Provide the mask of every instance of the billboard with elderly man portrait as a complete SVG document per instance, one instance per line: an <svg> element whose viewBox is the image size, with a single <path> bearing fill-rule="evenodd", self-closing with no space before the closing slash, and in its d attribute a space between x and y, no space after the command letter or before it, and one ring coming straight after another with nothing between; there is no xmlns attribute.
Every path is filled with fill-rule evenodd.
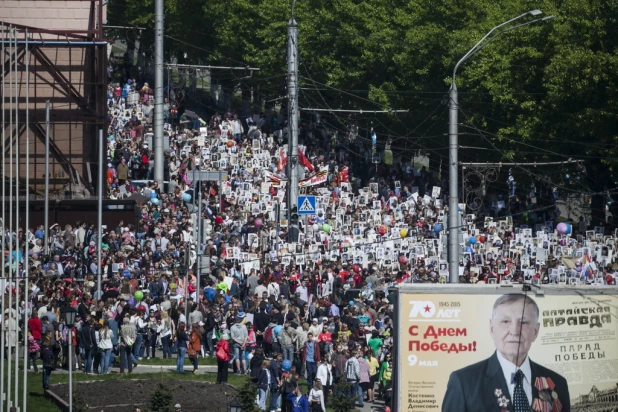
<svg viewBox="0 0 618 412"><path fill-rule="evenodd" d="M520 285L505 287L471 285L447 286L405 285L400 290L398 301L398 365L396 386L397 411L489 412L521 412L617 411L618 405L618 291L605 287L536 287L527 291Z"/></svg>

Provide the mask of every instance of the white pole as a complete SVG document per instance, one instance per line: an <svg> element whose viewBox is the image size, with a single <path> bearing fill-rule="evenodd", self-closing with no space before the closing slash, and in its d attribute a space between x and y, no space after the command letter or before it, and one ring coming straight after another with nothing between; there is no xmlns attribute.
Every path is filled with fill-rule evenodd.
<svg viewBox="0 0 618 412"><path fill-rule="evenodd" d="M68 355L69 361L68 359L69 369L69 412L73 412L73 392L72 371L73 367L72 366L73 361L72 354L72 331L73 325L69 326L68 339Z"/></svg>
<svg viewBox="0 0 618 412"><path fill-rule="evenodd" d="M1 311L0 315L3 329L0 338L0 412L4 412L4 373L5 367L4 363L5 351L5 334L4 329L6 325L4 323L5 297L5 290L6 286L5 281L6 277L4 251L5 251L5 240L6 236L5 225L5 198L6 190L5 192L6 169L5 156L2 156L2 239L1 241L2 253L0 253L0 261L2 277L0 283L2 290L0 293L1 307ZM2 76L2 100L1 104L2 114L2 154L6 153L5 134L5 99L5 76ZM5 59L2 57L2 73L5 73ZM2 39L4 42L5 34L5 26L2 25ZM3 57L5 53L5 46L3 41L2 51Z"/></svg>
<svg viewBox="0 0 618 412"><path fill-rule="evenodd" d="M16 133L15 138L15 160L16 164L15 183L16 188L15 193L16 227L15 264L15 288L16 292L15 299L15 313L16 317L15 322L15 345L14 396L15 405L19 411L19 378L18 374L19 370L19 332L19 308L20 304L19 283L19 254L20 248L19 241L20 213L19 190L20 168L20 153L19 112L20 86L21 80L18 68L18 60L17 55L14 60L15 68L15 120L16 124L15 129ZM18 29L15 29L15 38L16 44L15 51L17 52Z"/></svg>
<svg viewBox="0 0 618 412"><path fill-rule="evenodd" d="M198 205L198 213L197 222L198 226L197 235L198 239L196 252L197 251L197 289L196 302L199 303L200 290L201 284L200 280L201 274L201 269L202 255L201 251L202 231L202 182L201 178L199 182Z"/></svg>
<svg viewBox="0 0 618 412"><path fill-rule="evenodd" d="M49 184L49 179L50 169L49 160L50 138L50 102L48 99L46 102L46 129L45 152L45 188L44 211L44 250L44 254L49 254Z"/></svg>
<svg viewBox="0 0 618 412"><path fill-rule="evenodd" d="M104 155L103 151L104 147L103 138L103 130L99 129L99 150L98 181L97 187L98 192L97 231L98 229L97 244L97 260L98 264L97 271L97 295L100 299L102 295L101 283L102 275L101 253L102 241L102 224L103 202L103 169Z"/></svg>
<svg viewBox="0 0 618 412"><path fill-rule="evenodd" d="M12 246L13 242L13 213L10 213L9 218L9 280L9 325L7 329L9 333L8 337L8 371L7 375L8 379L7 388L7 408L9 411L12 405L11 400L12 359L11 354L12 343L10 338L11 332L10 321L13 315L13 292L12 294L13 266ZM13 185L14 187L13 177L13 111L9 109L9 123L10 133L9 156L9 197L11 204L13 201ZM14 52L12 42L13 32L13 28L11 27L9 54L9 69L10 73L9 80L9 106L12 107L13 101L13 78L14 74L12 69L13 55Z"/></svg>
<svg viewBox="0 0 618 412"><path fill-rule="evenodd" d="M291 228L291 217L293 208L297 207L298 187L298 93L297 89L298 69L298 26L292 14L287 26L288 56L287 55L288 93L288 159L289 181L289 198L287 199L288 215L288 220ZM294 243L298 242L298 237L295 235Z"/></svg>
<svg viewBox="0 0 618 412"><path fill-rule="evenodd" d="M25 281L24 292L25 303L24 326L24 340L23 395L22 406L24 411L27 411L27 398L28 376L27 372L28 366L28 321L29 317L28 313L28 309L30 301L29 296L29 287L28 283L29 267L27 260L29 247L28 242L29 218L29 165L29 157L30 153L29 148L30 143L29 136L29 95L30 91L29 86L29 52L28 39L29 41L28 29L25 30L25 51L26 95L26 183L26 214L25 225L26 243L24 249L24 277Z"/></svg>
<svg viewBox="0 0 618 412"><path fill-rule="evenodd" d="M164 100L163 95L163 73L164 67L163 62L164 9L164 0L155 0L155 83L154 130L154 134L153 138L154 142L154 179L157 183L159 188L163 189L164 174L163 125L164 124L163 113Z"/></svg>

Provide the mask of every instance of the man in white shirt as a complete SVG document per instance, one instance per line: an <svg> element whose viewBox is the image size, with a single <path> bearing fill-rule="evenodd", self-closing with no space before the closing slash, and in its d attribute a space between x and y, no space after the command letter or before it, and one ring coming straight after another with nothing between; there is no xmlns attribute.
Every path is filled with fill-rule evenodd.
<svg viewBox="0 0 618 412"><path fill-rule="evenodd" d="M85 240L86 227L86 223L84 222L79 225L75 232L76 238L76 242L79 243L84 244Z"/></svg>
<svg viewBox="0 0 618 412"><path fill-rule="evenodd" d="M64 269L61 261L60 260L60 256L58 255L54 255L53 262L54 263L55 263L59 276L63 276L64 274Z"/></svg>
<svg viewBox="0 0 618 412"><path fill-rule="evenodd" d="M241 122L238 118L238 115L234 114L234 119L232 123L233 127L233 131L236 142L240 142L241 137L243 132L243 127Z"/></svg>
<svg viewBox="0 0 618 412"><path fill-rule="evenodd" d="M303 281L300 286L298 286L296 290L296 294L297 294L299 299L303 301L304 303L308 303L309 301L309 297L307 285L307 281Z"/></svg>
<svg viewBox="0 0 618 412"><path fill-rule="evenodd" d="M273 281L269 283L267 290L269 297L275 297L276 300L280 299L279 298L280 291L279 284L274 281Z"/></svg>
<svg viewBox="0 0 618 412"><path fill-rule="evenodd" d="M263 293L267 293L268 296L266 297L269 297L268 293L268 289L267 287L263 285L263 281L260 278L258 281L258 285L255 289L255 294L256 292L257 296L261 298L263 295Z"/></svg>

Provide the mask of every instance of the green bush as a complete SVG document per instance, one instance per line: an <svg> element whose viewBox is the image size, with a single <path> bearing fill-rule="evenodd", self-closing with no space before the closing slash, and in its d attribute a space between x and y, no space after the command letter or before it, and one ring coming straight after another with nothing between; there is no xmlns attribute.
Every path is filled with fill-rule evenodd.
<svg viewBox="0 0 618 412"><path fill-rule="evenodd" d="M87 412L89 411L89 407L85 400L77 391L73 391L73 411L76 412Z"/></svg>
<svg viewBox="0 0 618 412"><path fill-rule="evenodd" d="M357 398L350 398L349 395L352 386L347 383L343 382L335 385L334 388L333 395L328 398L329 408L336 412L347 412L354 409L355 399Z"/></svg>
<svg viewBox="0 0 618 412"><path fill-rule="evenodd" d="M255 401L257 393L257 385L248 380L245 385L240 388L238 394L238 401L242 404L242 408L243 412L259 412L259 408L255 405Z"/></svg>
<svg viewBox="0 0 618 412"><path fill-rule="evenodd" d="M150 412L173 412L173 392L171 388L161 383L159 383L156 389L152 393L150 400Z"/></svg>

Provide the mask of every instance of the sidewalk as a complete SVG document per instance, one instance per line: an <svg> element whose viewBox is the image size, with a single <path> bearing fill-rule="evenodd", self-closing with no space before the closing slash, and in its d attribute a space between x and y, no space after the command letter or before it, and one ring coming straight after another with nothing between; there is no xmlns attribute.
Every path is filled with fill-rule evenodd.
<svg viewBox="0 0 618 412"><path fill-rule="evenodd" d="M176 365L148 365L138 364L138 366L133 369L133 374L147 373L166 372L176 372ZM217 373L217 366L211 365L198 365L198 373ZM185 364L185 373L192 373L192 364ZM68 369L56 369L54 373L68 374ZM110 367L111 374L119 373L119 367ZM83 374L82 369L77 370L73 368L73 373ZM125 369L125 373L127 372Z"/></svg>
<svg viewBox="0 0 618 412"><path fill-rule="evenodd" d="M372 404L366 403L365 402L363 407L362 408L356 407L356 410L359 410L363 412L383 412L384 410L384 401L377 399L375 400L377 401Z"/></svg>

